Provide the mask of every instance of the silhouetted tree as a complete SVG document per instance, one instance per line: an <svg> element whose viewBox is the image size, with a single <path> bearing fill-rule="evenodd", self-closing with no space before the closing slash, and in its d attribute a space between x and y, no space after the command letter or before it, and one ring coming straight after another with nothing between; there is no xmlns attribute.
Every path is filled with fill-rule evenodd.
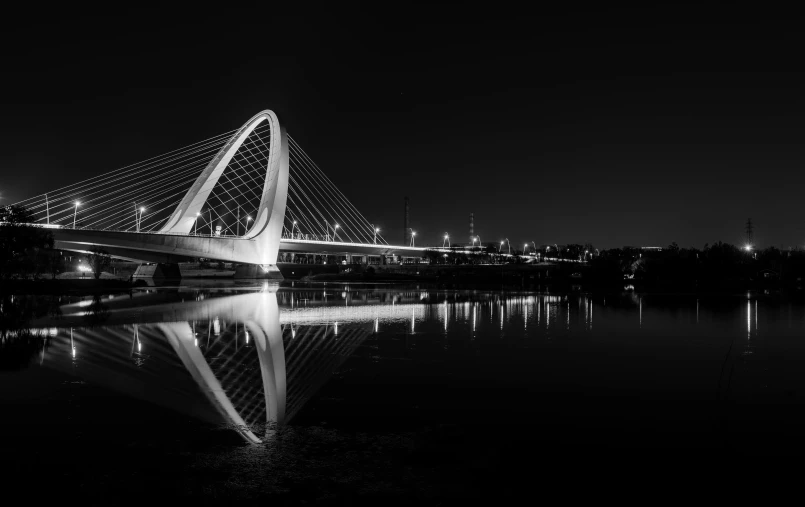
<svg viewBox="0 0 805 507"><path fill-rule="evenodd" d="M25 207L11 205L0 208L0 278L7 279L11 278L30 277L37 278L46 268L44 252L52 250L53 244L53 236L49 230L29 225L34 222L32 214Z"/></svg>
<svg viewBox="0 0 805 507"><path fill-rule="evenodd" d="M108 252L98 247L94 247L87 256L88 263L93 272L95 279L99 279L104 269L108 268L111 264L112 259Z"/></svg>

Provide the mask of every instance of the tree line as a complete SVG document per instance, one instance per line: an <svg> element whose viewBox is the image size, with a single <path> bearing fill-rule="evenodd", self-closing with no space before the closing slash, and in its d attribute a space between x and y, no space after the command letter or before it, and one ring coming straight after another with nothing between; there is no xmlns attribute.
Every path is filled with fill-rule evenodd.
<svg viewBox="0 0 805 507"><path fill-rule="evenodd" d="M55 248L52 231L46 228L31 225L34 221L32 214L22 206L11 205L0 208L0 279L6 280L17 279L37 280L49 277L54 280L59 274L70 270L67 259L73 256ZM102 272L111 265L111 255L101 248L92 248L86 256L87 263L96 279L100 278Z"/></svg>

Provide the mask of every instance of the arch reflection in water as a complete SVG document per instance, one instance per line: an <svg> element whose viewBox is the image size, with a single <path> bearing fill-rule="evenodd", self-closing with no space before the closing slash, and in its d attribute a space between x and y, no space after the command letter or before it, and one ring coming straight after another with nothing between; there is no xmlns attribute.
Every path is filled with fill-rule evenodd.
<svg viewBox="0 0 805 507"><path fill-rule="evenodd" d="M42 361L43 366L64 370L87 380L210 422L235 428L248 442L261 443L260 428L270 433L276 426L289 422L335 370L375 328L379 308L316 308L289 312L281 318L275 286L261 291L235 295L197 297L184 301L158 302L167 296L161 294L118 301L101 327L61 327L58 334L69 339L56 341ZM62 322L77 318L82 312L71 313L72 305L64 305ZM149 298L158 304L148 305ZM82 353L75 357L76 347Z"/></svg>

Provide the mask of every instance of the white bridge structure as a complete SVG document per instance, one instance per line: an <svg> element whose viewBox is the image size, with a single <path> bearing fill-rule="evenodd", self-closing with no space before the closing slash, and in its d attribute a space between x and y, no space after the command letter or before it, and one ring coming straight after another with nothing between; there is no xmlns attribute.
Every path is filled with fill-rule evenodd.
<svg viewBox="0 0 805 507"><path fill-rule="evenodd" d="M172 263L194 258L202 258L259 266L269 276L281 277L276 266L279 252L360 255L421 257L424 248L387 244L379 228L369 222L349 201L290 136L272 111L264 110L252 117L240 128L185 147L18 203L33 213L36 224L53 228L56 248L85 253L96 247L102 248L115 257L141 262Z"/></svg>

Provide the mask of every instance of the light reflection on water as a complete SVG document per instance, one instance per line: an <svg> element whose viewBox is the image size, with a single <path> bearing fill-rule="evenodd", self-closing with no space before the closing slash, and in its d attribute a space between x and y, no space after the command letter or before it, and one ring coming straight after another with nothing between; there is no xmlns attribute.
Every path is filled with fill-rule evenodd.
<svg viewBox="0 0 805 507"><path fill-rule="evenodd" d="M569 295L349 287L333 288L286 288L265 284L254 290L150 290L123 297L71 300L59 306L58 318L39 318L26 330L49 341L35 359L39 367L54 369L235 430L249 442L258 443L277 426L291 424L309 401L347 361L371 342L373 363L428 355L429 360L442 360L471 346L481 355L505 344L506 354L490 354L486 369L502 385L528 390L536 395L570 389L603 399L613 393L656 399L728 399L748 401L779 399L781 391L800 393L805 385L802 374L769 381L777 346L793 357L804 355L800 335L805 317L801 307L749 298L743 312L737 300L710 302L692 298L659 299L631 293L601 297L580 293ZM530 372L527 385L508 377L514 367ZM402 340L403 347L391 353L378 352L378 345ZM745 345L735 339L744 335L733 325L746 318ZM5 330L3 340L13 339L21 330ZM762 346L767 347L763 358L748 358ZM769 313L763 331L758 325L765 312ZM780 315L784 310L788 324L784 329ZM799 319L799 329L791 328L792 319ZM675 415L697 419L701 414ZM762 361L764 369L747 361ZM439 343L438 353L429 343Z"/></svg>

